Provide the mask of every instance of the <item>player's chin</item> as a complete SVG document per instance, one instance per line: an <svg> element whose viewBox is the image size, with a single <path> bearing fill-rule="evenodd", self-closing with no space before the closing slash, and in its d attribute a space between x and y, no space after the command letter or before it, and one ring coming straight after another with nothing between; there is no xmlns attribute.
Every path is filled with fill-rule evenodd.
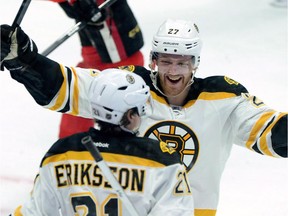
<svg viewBox="0 0 288 216"><path fill-rule="evenodd" d="M185 88L184 84L180 84L179 82L179 85L175 84L171 84L173 85L169 84L165 85L164 90L165 91L167 96L171 96L171 97L179 95Z"/></svg>

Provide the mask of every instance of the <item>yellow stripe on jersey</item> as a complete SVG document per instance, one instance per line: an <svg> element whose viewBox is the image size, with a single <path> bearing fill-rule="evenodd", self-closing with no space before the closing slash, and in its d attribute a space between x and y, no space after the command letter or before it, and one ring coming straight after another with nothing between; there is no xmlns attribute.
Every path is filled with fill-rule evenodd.
<svg viewBox="0 0 288 216"><path fill-rule="evenodd" d="M195 209L194 211L194 215L197 216L215 216L216 214L216 210L204 209Z"/></svg>
<svg viewBox="0 0 288 216"><path fill-rule="evenodd" d="M59 91L59 94L56 100L56 104L55 102L54 106L50 107L49 109L54 111L57 110L63 105L65 98L67 86L67 77L65 72L65 68L60 64L61 71L64 78L63 82Z"/></svg>
<svg viewBox="0 0 288 216"><path fill-rule="evenodd" d="M165 167L165 165L156 161L129 155L124 155L109 153L101 153L102 156L106 162L112 162L128 164L135 165L151 167ZM81 152L69 151L64 153L55 155L48 157L43 161L42 166L44 166L50 163L63 161L66 160L95 160L89 152Z"/></svg>
<svg viewBox="0 0 288 216"><path fill-rule="evenodd" d="M75 78L75 82L73 88L73 101L72 110L71 114L74 115L78 115L79 113L79 105L78 107L79 101L79 94L78 79L78 75L77 77L76 72L74 68L73 67L71 68Z"/></svg>
<svg viewBox="0 0 288 216"><path fill-rule="evenodd" d="M250 133L250 135L247 142L246 143L246 147L252 150L252 147L255 142L256 142L256 138L259 132L267 121L275 114L275 111L270 111L272 112L268 112L264 113L256 123L252 129Z"/></svg>
<svg viewBox="0 0 288 216"><path fill-rule="evenodd" d="M155 92L151 91L150 92L150 93L152 97L152 98L161 103L164 104L168 105L168 104L164 98L165 97L158 96Z"/></svg>
<svg viewBox="0 0 288 216"><path fill-rule="evenodd" d="M237 96L233 93L221 92L202 92L196 100L191 100L182 107L186 108L192 106L198 99L205 100L216 100L230 98ZM165 97L158 96L155 92L151 91L150 91L152 98L161 103L164 104L168 105L168 104L164 98Z"/></svg>
<svg viewBox="0 0 288 216"><path fill-rule="evenodd" d="M206 100L216 100L230 98L237 96L233 93L221 92L202 92L197 99Z"/></svg>
<svg viewBox="0 0 288 216"><path fill-rule="evenodd" d="M212 92L202 92L196 100L191 100L182 107L187 108L193 105L196 101L197 100L218 100L222 99L231 98L237 96L233 93L221 92L210 93Z"/></svg>
<svg viewBox="0 0 288 216"><path fill-rule="evenodd" d="M274 157L273 156L273 155L269 149L267 142L267 134L271 132L271 130L281 117L285 115L284 113L283 113L279 115L275 121L274 119L274 122L267 127L269 128L266 128L266 130L262 135L260 139L260 151L266 155Z"/></svg>
<svg viewBox="0 0 288 216"><path fill-rule="evenodd" d="M153 167L165 167L165 165L156 161L143 158L141 158L134 156L125 155L106 153L102 153L102 155L105 161L120 163L130 164L135 165Z"/></svg>
<svg viewBox="0 0 288 216"><path fill-rule="evenodd" d="M21 210L22 206L18 206L15 210L14 212L14 216L23 216L23 213L22 215Z"/></svg>
<svg viewBox="0 0 288 216"><path fill-rule="evenodd" d="M192 106L196 101L197 100L191 100L187 102L183 107L183 108L187 108Z"/></svg>

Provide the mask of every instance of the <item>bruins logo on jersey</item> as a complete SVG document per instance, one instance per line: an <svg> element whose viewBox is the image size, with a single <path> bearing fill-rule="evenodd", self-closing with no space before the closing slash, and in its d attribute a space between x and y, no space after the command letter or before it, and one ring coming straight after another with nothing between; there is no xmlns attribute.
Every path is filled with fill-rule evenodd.
<svg viewBox="0 0 288 216"><path fill-rule="evenodd" d="M127 66L122 66L118 67L119 69L124 70L131 72L134 72L135 70L135 66L134 65L131 65Z"/></svg>
<svg viewBox="0 0 288 216"><path fill-rule="evenodd" d="M199 142L194 132L187 126L179 122L171 121L164 121L156 124L149 128L143 136L161 141L166 143L168 148L170 152L174 150L179 152L181 159L186 167L188 173L191 170L197 159L199 152Z"/></svg>
<svg viewBox="0 0 288 216"><path fill-rule="evenodd" d="M175 149L171 148L166 142L160 141L160 148L162 151L163 152L168 152L169 154L173 154L175 151Z"/></svg>

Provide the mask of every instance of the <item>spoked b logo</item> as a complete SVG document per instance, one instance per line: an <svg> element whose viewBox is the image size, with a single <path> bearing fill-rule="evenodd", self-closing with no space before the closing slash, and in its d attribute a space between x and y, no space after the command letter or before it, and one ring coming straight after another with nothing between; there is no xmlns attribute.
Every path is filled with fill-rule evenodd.
<svg viewBox="0 0 288 216"><path fill-rule="evenodd" d="M168 147L173 149L179 152L181 159L186 167L188 173L195 163L197 159L199 152L199 143L197 138L195 134L189 127L184 124L178 122L172 121L162 121L164 122L159 122L151 127L147 130L144 136L161 141L165 142L168 146Z"/></svg>

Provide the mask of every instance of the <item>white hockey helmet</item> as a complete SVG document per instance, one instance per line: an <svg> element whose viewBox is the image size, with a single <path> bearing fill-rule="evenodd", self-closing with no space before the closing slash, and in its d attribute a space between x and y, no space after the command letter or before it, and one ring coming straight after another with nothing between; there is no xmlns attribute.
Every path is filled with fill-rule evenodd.
<svg viewBox="0 0 288 216"><path fill-rule="evenodd" d="M91 105L94 118L102 121L117 125L120 125L120 122L125 112L132 108L136 107L140 116L146 115L146 104L150 96L150 89L139 75L126 71L118 69L106 69L101 72L95 79L92 83L89 92Z"/></svg>
<svg viewBox="0 0 288 216"><path fill-rule="evenodd" d="M158 32L154 35L152 43L151 60L156 59L159 53L164 53L169 54L180 55L193 56L194 68L197 68L200 62L200 55L202 44L199 35L199 30L197 26L194 22L185 20L178 20L168 19L159 27Z"/></svg>

